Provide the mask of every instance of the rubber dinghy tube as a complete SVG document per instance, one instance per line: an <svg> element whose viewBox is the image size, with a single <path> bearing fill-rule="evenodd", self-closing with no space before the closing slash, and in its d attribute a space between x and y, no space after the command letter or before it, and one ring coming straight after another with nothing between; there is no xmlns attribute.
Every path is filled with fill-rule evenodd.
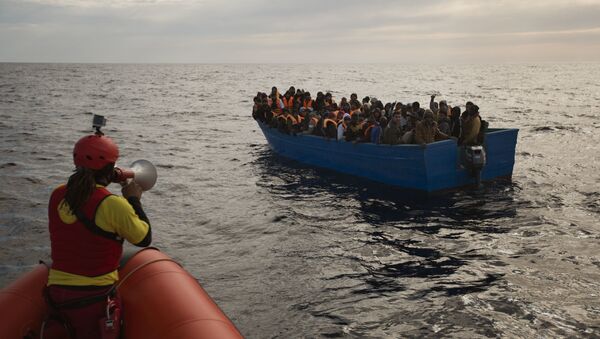
<svg viewBox="0 0 600 339"><path fill-rule="evenodd" d="M154 248L147 248L140 251L131 258L120 271L120 281L117 288L122 300L124 313L124 338L131 338L160 339L167 338L221 339L238 338L243 338L239 331L204 290L196 280L177 263L167 256Z"/></svg>
<svg viewBox="0 0 600 339"><path fill-rule="evenodd" d="M0 338L27 338L35 336L39 332L39 328L47 312L47 308L43 293L44 288L47 282L48 272L48 268L45 264L40 264L31 271L25 274L0 291Z"/></svg>

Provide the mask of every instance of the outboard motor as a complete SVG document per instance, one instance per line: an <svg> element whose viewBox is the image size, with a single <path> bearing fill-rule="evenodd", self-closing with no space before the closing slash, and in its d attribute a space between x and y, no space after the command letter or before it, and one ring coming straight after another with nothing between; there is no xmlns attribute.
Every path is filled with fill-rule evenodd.
<svg viewBox="0 0 600 339"><path fill-rule="evenodd" d="M481 187L481 169L485 166L486 162L486 154L484 148L481 146L466 146L465 149L465 165L470 171L472 176L476 178L477 187Z"/></svg>

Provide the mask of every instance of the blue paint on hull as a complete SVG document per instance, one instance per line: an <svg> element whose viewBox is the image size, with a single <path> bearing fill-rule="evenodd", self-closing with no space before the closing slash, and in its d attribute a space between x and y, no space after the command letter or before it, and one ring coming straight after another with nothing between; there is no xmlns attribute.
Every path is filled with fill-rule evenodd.
<svg viewBox="0 0 600 339"><path fill-rule="evenodd" d="M272 150L281 155L309 165L317 166L395 186L429 192L451 189L476 183L469 171L461 166L460 150L455 140L446 140L428 144L424 147L417 145L378 145L367 143L356 143L341 141L310 135L287 135L260 122L258 123ZM499 178L511 178L513 170L518 129L490 129L486 135L484 146L487 154L487 163L481 174L483 182Z"/></svg>

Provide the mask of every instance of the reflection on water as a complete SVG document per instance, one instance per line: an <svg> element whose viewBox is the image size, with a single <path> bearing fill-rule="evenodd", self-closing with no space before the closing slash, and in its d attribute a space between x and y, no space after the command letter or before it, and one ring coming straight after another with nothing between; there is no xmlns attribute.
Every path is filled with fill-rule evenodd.
<svg viewBox="0 0 600 339"><path fill-rule="evenodd" d="M254 163L260 171L259 187L264 187L273 197L289 201L303 200L303 206L309 204L326 218L307 218L314 227L328 227L331 218L343 210L349 215L342 219L345 226L329 234L341 248L336 254L336 261L361 269L343 273L323 268L323 294L335 294L337 303L342 298L353 304L380 302L386 303L402 294L406 300L422 303L424 308L432 308L431 313L422 315L430 322L435 322L434 299L442 297L459 297L473 293L482 293L492 288L501 289L506 283L503 279L506 265L502 258L484 249L495 234L506 234L516 226L504 222L516 216L518 208L528 203L515 201L516 183L490 183L479 190L464 190L435 195L427 195L412 191L407 191L322 169L316 169L279 156L269 150L257 150ZM359 313L342 316L339 309L325 309L327 301L302 306L300 310L307 310L316 317L324 317L340 325L361 323L363 315ZM321 258L323 253L302 253L308 261L315 256ZM454 310L469 313L475 311L466 306ZM419 335L433 334L432 328L422 329ZM362 235L356 236L357 225L368 225L358 228Z"/></svg>

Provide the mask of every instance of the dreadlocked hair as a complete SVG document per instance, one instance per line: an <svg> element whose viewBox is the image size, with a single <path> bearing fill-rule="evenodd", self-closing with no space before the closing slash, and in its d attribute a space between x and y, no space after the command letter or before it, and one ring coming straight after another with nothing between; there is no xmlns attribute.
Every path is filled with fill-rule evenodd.
<svg viewBox="0 0 600 339"><path fill-rule="evenodd" d="M82 208L91 196L97 184L108 185L114 168L114 164L109 164L102 169L97 170L81 167L77 167L74 172L68 179L64 203L65 201L67 203L72 213L74 213Z"/></svg>

